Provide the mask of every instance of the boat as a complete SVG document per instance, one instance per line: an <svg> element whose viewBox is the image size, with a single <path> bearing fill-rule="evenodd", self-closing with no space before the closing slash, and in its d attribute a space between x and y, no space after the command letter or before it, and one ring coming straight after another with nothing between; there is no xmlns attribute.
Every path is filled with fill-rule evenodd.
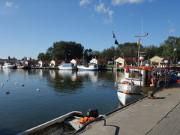
<svg viewBox="0 0 180 135"><path fill-rule="evenodd" d="M17 65L17 69L29 69L29 67L25 65Z"/></svg>
<svg viewBox="0 0 180 135"><path fill-rule="evenodd" d="M77 70L77 66L73 65L75 64L69 63L63 63L57 67L61 70Z"/></svg>
<svg viewBox="0 0 180 135"><path fill-rule="evenodd" d="M120 101L120 105L123 106L124 106L144 96L140 94L141 95L138 95L126 94L119 92L118 95L118 97Z"/></svg>
<svg viewBox="0 0 180 135"><path fill-rule="evenodd" d="M150 91L156 91L158 89L158 85L153 82L153 84L151 84L152 79L151 77L152 71L153 73L153 68L151 67L144 67L140 66L142 67L123 67L125 68L124 73L124 78L118 83L117 84L117 94L120 101L120 102L124 104L125 102L124 98L125 99L127 100L132 97L129 95L138 95L147 94L149 90ZM159 81L158 83L160 83Z"/></svg>
<svg viewBox="0 0 180 135"><path fill-rule="evenodd" d="M89 109L87 112L86 116L83 116L83 113L79 111L73 111L47 122L32 128L17 134L18 135L68 135L75 134L80 131L89 124L97 120L104 120L105 122L103 115L99 116L98 111L97 109Z"/></svg>
<svg viewBox="0 0 180 135"><path fill-rule="evenodd" d="M12 69L16 68L16 65L14 64L5 62L3 66L3 69Z"/></svg>
<svg viewBox="0 0 180 135"><path fill-rule="evenodd" d="M78 71L80 70L81 72L81 70L92 71L97 71L99 69L97 64L91 63L89 63L88 66L82 65L77 65Z"/></svg>
<svg viewBox="0 0 180 135"><path fill-rule="evenodd" d="M71 134L82 127L82 124L78 123L78 119L79 120L81 119L83 115L82 112L77 111L73 111L71 112L66 114L52 120L37 126L22 132L17 134L18 135L49 135L54 135L59 134L57 135Z"/></svg>

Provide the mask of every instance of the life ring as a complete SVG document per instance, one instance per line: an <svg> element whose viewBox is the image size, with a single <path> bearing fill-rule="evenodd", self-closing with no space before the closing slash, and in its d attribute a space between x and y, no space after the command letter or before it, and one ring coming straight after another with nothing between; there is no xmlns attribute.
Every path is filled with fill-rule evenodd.
<svg viewBox="0 0 180 135"><path fill-rule="evenodd" d="M127 81L123 81L122 83L124 84L128 84L131 85L131 83Z"/></svg>

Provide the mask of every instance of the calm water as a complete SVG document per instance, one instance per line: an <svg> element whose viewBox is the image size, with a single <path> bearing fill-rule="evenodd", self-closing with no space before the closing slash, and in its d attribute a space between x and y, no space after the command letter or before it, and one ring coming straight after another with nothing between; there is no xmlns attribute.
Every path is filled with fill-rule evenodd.
<svg viewBox="0 0 180 135"><path fill-rule="evenodd" d="M77 72L57 70L25 70L17 69L15 70L4 70L0 72L0 84L4 82L4 87L0 87L0 134L7 135L15 134L57 117L64 114L74 110L81 111L86 114L87 110L91 108L98 109L100 114L104 114L118 108L119 104L119 100L117 94L116 87L114 86L114 82L119 80L122 76L122 72L105 72L81 71ZM6 92L10 92L10 94L6 95ZM40 92L36 91L40 88Z"/></svg>

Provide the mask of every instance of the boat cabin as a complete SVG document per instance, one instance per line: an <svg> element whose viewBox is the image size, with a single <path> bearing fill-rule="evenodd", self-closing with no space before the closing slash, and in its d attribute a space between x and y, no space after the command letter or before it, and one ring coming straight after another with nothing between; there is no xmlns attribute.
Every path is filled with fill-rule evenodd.
<svg viewBox="0 0 180 135"><path fill-rule="evenodd" d="M124 73L124 77L121 81L121 82L126 81L130 83L132 83L136 85L142 86L146 86L146 87L150 86L151 78L151 74L153 70L153 68L151 67L125 67Z"/></svg>

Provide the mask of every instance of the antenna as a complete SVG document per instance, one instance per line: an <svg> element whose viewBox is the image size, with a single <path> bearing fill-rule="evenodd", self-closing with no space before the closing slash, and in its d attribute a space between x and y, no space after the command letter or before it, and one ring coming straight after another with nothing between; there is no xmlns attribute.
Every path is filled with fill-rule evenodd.
<svg viewBox="0 0 180 135"><path fill-rule="evenodd" d="M142 36L143 34L143 16L142 18Z"/></svg>

